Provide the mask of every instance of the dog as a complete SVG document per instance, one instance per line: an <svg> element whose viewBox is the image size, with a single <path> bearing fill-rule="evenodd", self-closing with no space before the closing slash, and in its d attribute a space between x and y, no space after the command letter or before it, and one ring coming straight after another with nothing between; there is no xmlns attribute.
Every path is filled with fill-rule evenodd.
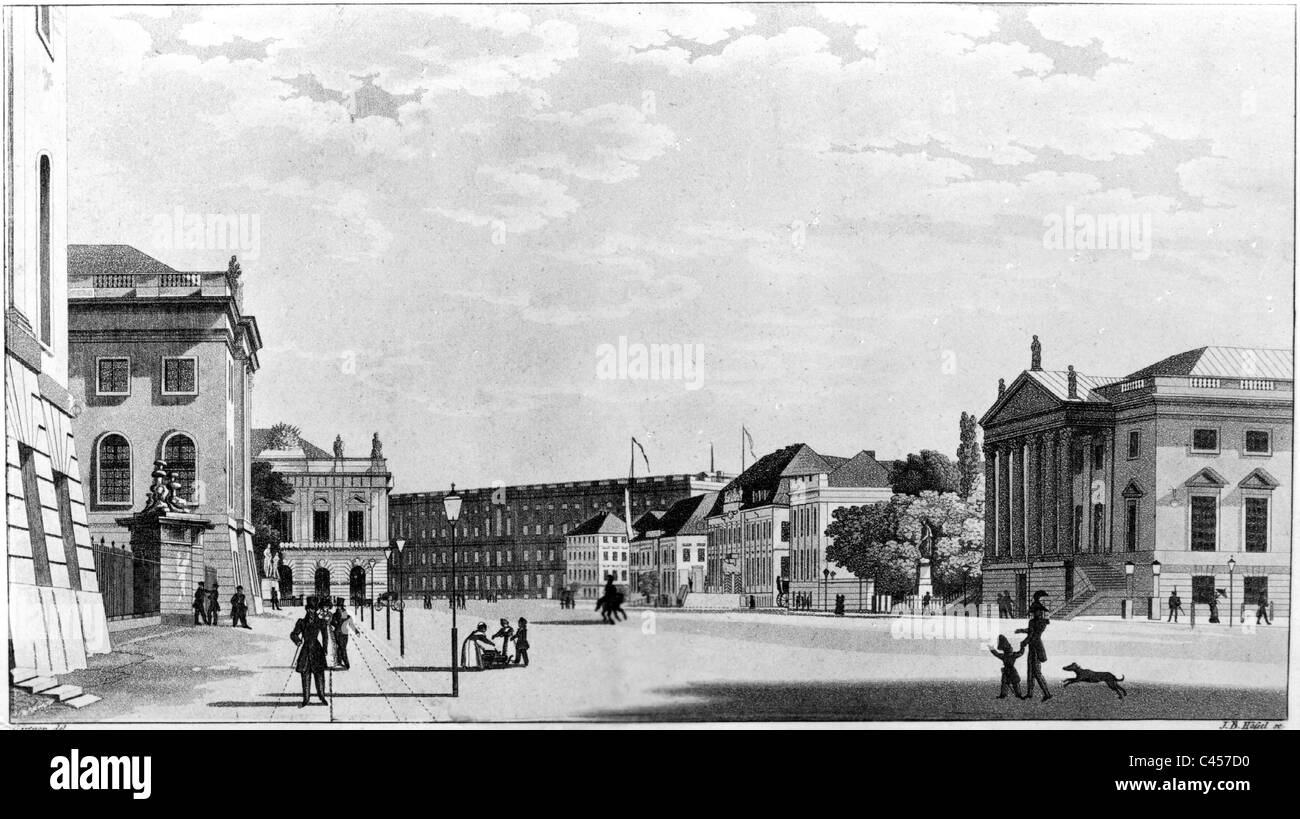
<svg viewBox="0 0 1300 819"><path fill-rule="evenodd" d="M1103 683L1116 692L1119 699L1123 699L1127 694L1126 690L1119 683L1124 680L1124 676L1117 677L1112 673L1104 671L1094 671L1080 667L1076 662L1063 667L1063 670L1074 673L1075 677L1064 682L1064 687L1074 683Z"/></svg>

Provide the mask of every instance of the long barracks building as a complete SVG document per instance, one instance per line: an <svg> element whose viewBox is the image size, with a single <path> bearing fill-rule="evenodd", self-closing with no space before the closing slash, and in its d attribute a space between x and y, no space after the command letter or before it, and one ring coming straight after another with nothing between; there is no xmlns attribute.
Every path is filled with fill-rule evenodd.
<svg viewBox="0 0 1300 819"><path fill-rule="evenodd" d="M462 490L463 504L456 534L457 558L456 568L459 591L473 597L488 593L517 597L554 598L565 583L565 536L598 513L607 512L623 517L625 479L599 480L492 487ZM452 533L443 509L444 492L396 493L389 497L390 537L407 541L392 582L408 596L446 596L450 589ZM649 510L664 510L683 498L718 490L733 477L719 472L690 474L672 474L636 478L631 491L633 517Z"/></svg>

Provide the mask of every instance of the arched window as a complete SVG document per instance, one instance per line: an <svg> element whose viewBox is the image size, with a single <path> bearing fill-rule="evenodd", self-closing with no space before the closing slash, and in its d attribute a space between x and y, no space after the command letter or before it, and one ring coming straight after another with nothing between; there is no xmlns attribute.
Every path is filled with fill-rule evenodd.
<svg viewBox="0 0 1300 819"><path fill-rule="evenodd" d="M129 504L131 500L131 479L130 446L124 437L118 434L110 434L101 439L97 458L98 464L98 500L102 503L120 503Z"/></svg>
<svg viewBox="0 0 1300 819"><path fill-rule="evenodd" d="M168 438L164 446L163 459L167 464L168 471L175 473L180 484L180 494L183 499L194 501L194 488L196 481L196 459L194 442L187 435L177 433Z"/></svg>

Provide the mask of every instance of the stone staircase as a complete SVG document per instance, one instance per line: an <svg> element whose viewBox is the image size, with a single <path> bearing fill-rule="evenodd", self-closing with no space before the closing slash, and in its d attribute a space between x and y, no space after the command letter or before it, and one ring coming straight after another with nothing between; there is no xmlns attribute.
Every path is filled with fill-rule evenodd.
<svg viewBox="0 0 1300 819"><path fill-rule="evenodd" d="M1075 564L1076 594L1051 614L1054 619L1069 619L1086 614L1092 616L1118 616L1122 614L1122 607L1127 595L1128 583L1126 576L1112 564L1098 560L1089 560L1087 555L1078 555Z"/></svg>
<svg viewBox="0 0 1300 819"><path fill-rule="evenodd" d="M83 708L101 700L98 696L84 692L82 688L74 685L60 684L55 677L42 675L30 668L12 668L10 672L11 685L27 692L52 699L58 703L76 709Z"/></svg>

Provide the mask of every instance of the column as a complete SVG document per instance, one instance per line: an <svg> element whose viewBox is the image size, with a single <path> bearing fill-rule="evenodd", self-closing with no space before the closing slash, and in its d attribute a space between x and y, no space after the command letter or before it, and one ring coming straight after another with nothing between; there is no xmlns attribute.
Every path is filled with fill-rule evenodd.
<svg viewBox="0 0 1300 819"><path fill-rule="evenodd" d="M984 465L985 512L985 558L995 557L998 553L997 545L997 518L998 510L996 489L997 485L996 456L996 449L986 443L983 447Z"/></svg>
<svg viewBox="0 0 1300 819"><path fill-rule="evenodd" d="M1042 521L1041 500L1042 477L1041 460L1042 454L1041 435L1033 435L1028 441L1028 450L1029 456L1026 463L1027 511L1028 529L1026 543L1030 554L1037 555L1042 553Z"/></svg>
<svg viewBox="0 0 1300 819"><path fill-rule="evenodd" d="M1004 443L998 443L996 447L997 473L997 506L999 513L997 522L998 530L997 544L999 556L1005 558L1011 555L1010 536L1010 494L1009 487L1010 467L1008 462L1010 447Z"/></svg>
<svg viewBox="0 0 1300 819"><path fill-rule="evenodd" d="M1059 484L1057 488L1058 516L1058 551L1062 554L1074 554L1073 531L1073 486L1072 465L1073 431L1067 427L1059 433L1057 449L1058 456L1057 471Z"/></svg>
<svg viewBox="0 0 1300 819"><path fill-rule="evenodd" d="M1044 484L1042 496L1043 525L1042 552L1055 555L1059 550L1057 526L1059 507L1058 497L1059 471L1058 459L1059 461L1058 435L1055 431L1045 434L1043 441L1044 458L1043 465Z"/></svg>
<svg viewBox="0 0 1300 819"><path fill-rule="evenodd" d="M1010 475L1009 484L1011 499L1008 510L1010 517L1010 551L1013 556L1024 556L1026 547L1025 504L1025 444L1023 439L1015 439L1009 453L1009 465Z"/></svg>
<svg viewBox="0 0 1300 819"><path fill-rule="evenodd" d="M1106 491L1103 495L1103 500L1105 507L1103 518L1103 530L1100 544L1103 551L1109 555L1113 550L1113 538L1115 506L1114 500L1118 497L1113 484L1114 472L1114 429L1106 428L1102 434L1103 448L1108 468L1102 476L1106 486Z"/></svg>

